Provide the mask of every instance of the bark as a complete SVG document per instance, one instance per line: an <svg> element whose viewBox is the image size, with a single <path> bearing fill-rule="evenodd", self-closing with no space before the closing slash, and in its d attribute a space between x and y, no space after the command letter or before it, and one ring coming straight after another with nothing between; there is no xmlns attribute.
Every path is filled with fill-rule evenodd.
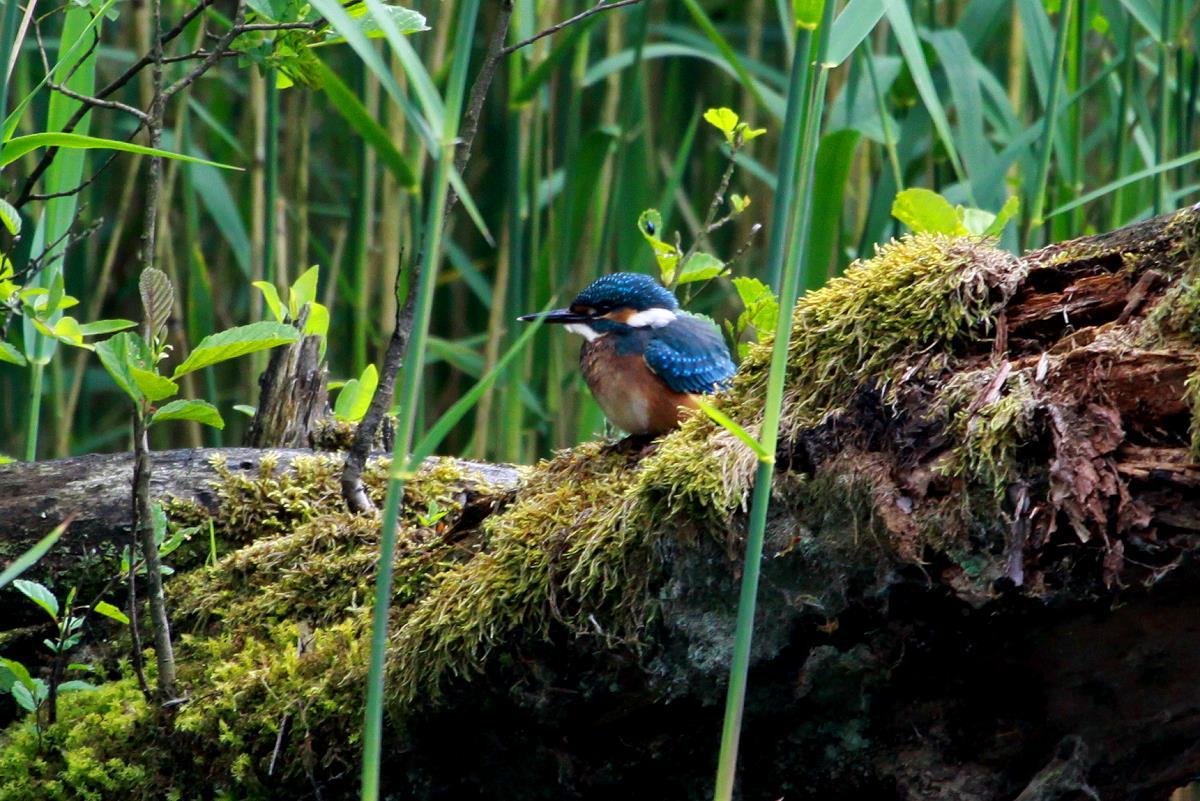
<svg viewBox="0 0 1200 801"><path fill-rule="evenodd" d="M300 341L273 350L266 370L260 378L260 401L247 438L247 444L255 448L297 448L310 447L317 424L328 415L327 370L321 360L320 350L321 338L317 336L303 336ZM308 313L306 308L295 325L303 332Z"/></svg>

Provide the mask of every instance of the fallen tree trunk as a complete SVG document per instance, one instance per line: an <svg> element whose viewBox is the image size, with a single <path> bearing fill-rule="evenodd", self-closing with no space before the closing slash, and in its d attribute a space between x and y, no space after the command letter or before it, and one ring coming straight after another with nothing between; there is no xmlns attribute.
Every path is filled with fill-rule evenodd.
<svg viewBox="0 0 1200 801"><path fill-rule="evenodd" d="M974 241L907 239L800 304L794 322L786 411L764 569L742 749L741 797L897 801L1159 801L1200 773L1200 349L1200 211L1190 209L1107 234L1055 245L1018 259ZM397 557L396 613L389 653L388 793L411 798L607 799L617 795L697 799L709 796L734 622L744 510L755 460L730 434L697 417L640 460L587 444L531 469L503 509L439 525L431 495L411 504ZM213 571L185 576L174 586L181 625L193 633L181 652L181 681L203 702L178 712L185 738L132 743L107 755L169 773L171 781L281 798L351 794L358 750L344 736L359 723L369 572L377 530L344 513L336 499L307 514L303 526L264 526L242 511L217 523L249 540ZM760 419L765 349L748 356L722 408L751 430ZM18 472L43 468L17 465L0 472L0 499ZM21 490L28 505L39 493L36 479Z"/></svg>
<svg viewBox="0 0 1200 801"><path fill-rule="evenodd" d="M0 467L0 556L13 559L69 516L73 519L58 548L47 557L52 572L75 561L104 542L126 543L131 519L133 458L131 453L95 454L34 463L12 463ZM340 455L299 448L200 448L153 452L152 498L193 502L211 514L219 510L220 467L246 475L258 475L266 458L274 471L287 471L296 458L320 455L329 460L341 459ZM468 474L461 491L472 498L477 489L486 486L488 492L516 487L519 474L512 466L453 460ZM442 460L432 459L429 464L439 464Z"/></svg>

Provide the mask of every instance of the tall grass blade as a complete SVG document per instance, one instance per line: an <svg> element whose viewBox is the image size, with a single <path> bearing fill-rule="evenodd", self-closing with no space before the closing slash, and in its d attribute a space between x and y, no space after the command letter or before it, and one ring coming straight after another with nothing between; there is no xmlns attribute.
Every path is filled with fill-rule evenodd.
<svg viewBox="0 0 1200 801"><path fill-rule="evenodd" d="M815 38L802 27L797 29L796 56L789 84L788 110L777 178L778 189L772 227L792 232L792 240L772 234L769 255L773 272L780 275L780 304L760 437L761 449L773 457L777 443L793 311L802 277L800 258L807 246L806 232L812 211L812 182L824 103L825 66L834 3L826 1ZM733 795L741 724L744 707L766 520L774 471L773 459L760 459L754 488L729 682L714 797L715 801L730 801Z"/></svg>
<svg viewBox="0 0 1200 801"><path fill-rule="evenodd" d="M453 157L471 52L470 45L478 14L479 0L465 0L460 4L456 30L457 39L447 85L441 133L444 137L426 204L427 214L422 242L423 262L410 340L404 366L392 470L384 506L379 556L377 567L363 737L363 758L361 778L361 801L379 801L383 711L386 665L387 630L392 587L393 561L405 472L411 469L410 454L419 403L433 299L441 257L444 215L453 164ZM398 42L388 37L393 47L408 46L401 38Z"/></svg>

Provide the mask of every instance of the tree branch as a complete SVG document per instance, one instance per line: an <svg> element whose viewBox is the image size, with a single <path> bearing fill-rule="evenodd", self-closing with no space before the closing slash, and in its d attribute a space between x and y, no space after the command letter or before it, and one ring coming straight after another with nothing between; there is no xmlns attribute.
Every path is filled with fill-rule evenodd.
<svg viewBox="0 0 1200 801"><path fill-rule="evenodd" d="M596 6L548 28L527 39L505 48L499 52L499 56L506 56L523 48L540 39L558 32L571 25L581 21L598 13L640 3L643 0L621 0L611 3L606 3L602 0Z"/></svg>

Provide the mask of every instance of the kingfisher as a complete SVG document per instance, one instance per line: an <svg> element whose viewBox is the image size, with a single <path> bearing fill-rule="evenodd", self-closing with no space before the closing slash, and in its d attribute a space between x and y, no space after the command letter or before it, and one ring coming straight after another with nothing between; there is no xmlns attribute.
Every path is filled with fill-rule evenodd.
<svg viewBox="0 0 1200 801"><path fill-rule="evenodd" d="M566 330L585 339L580 355L581 371L590 390L609 421L633 437L656 437L678 427L685 409L697 409L696 396L726 388L736 369L720 331L709 320L682 312L675 295L647 274L619 272L599 277L578 294L568 308L520 316L518 320L562 324Z"/></svg>

